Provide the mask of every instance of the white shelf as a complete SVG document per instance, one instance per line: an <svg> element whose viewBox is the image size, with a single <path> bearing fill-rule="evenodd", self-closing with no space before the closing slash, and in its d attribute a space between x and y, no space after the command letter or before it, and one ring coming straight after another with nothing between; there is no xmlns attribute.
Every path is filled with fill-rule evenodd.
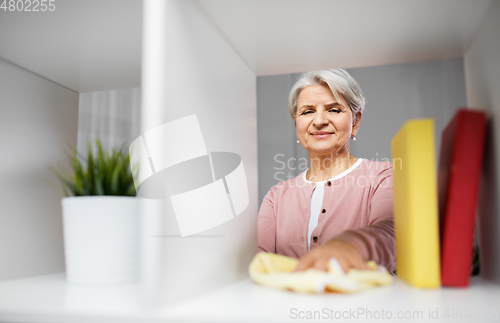
<svg viewBox="0 0 500 323"><path fill-rule="evenodd" d="M383 322L388 320L376 319L376 315L391 315L393 321L399 321L396 316L401 311L402 315L417 315L413 318L404 319L405 322L418 321L483 322L487 321L500 322L500 317L487 319L486 314L496 313L500 316L500 287L478 278L473 278L470 288L457 289L447 288L428 290L414 289L397 278L391 286L378 288L354 294L326 294L318 295L300 294L261 287L246 279L209 293L163 308L148 308L141 300L141 288L140 284L117 286L99 287L77 286L66 283L64 273L10 280L0 282L0 322L188 322L292 322L303 321L298 316L318 311L324 318L319 321L346 321L341 319L335 319L335 314L342 314L354 321L370 321L369 314L355 316L350 314L359 311L372 312L373 321ZM429 319L429 310L434 311L438 310L438 319ZM460 308L463 316L470 319L460 319ZM448 320L445 315L448 309ZM454 310L457 316L453 317Z"/></svg>

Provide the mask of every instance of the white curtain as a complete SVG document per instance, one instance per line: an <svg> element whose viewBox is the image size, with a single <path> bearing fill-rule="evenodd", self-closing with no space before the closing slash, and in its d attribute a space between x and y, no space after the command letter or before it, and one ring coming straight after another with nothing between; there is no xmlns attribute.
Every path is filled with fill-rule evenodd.
<svg viewBox="0 0 500 323"><path fill-rule="evenodd" d="M87 152L87 142L95 143L95 138L100 138L104 149L121 148L128 149L129 144L140 134L140 101L141 92L140 88L132 88L130 89L124 89L84 93L80 93L79 98L79 107L78 130L77 148L80 153L85 156Z"/></svg>

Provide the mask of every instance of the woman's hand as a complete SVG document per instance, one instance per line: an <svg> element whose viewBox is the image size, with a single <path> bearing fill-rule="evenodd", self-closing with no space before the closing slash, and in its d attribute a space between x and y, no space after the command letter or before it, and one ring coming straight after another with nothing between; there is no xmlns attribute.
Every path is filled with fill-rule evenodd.
<svg viewBox="0 0 500 323"><path fill-rule="evenodd" d="M326 271L328 268L328 263L331 257L335 257L338 261L345 273L351 268L362 270L370 269L354 247L348 243L340 240L333 240L313 249L306 255L299 259L299 263L295 271L302 271L311 268Z"/></svg>

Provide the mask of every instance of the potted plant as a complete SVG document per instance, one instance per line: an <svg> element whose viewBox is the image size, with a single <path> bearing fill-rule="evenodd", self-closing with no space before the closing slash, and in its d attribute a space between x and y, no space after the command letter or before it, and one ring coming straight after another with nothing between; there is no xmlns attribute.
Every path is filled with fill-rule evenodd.
<svg viewBox="0 0 500 323"><path fill-rule="evenodd" d="M93 153L90 142L88 144L88 155L84 158L73 148L68 155L72 171L67 171L62 167L58 170L51 168L62 184L60 192L66 197L62 199L64 247L65 253L66 274L68 282L82 284L107 284L128 283L136 281L138 276L138 203L135 197L136 193L130 161L130 154L116 148L112 152L104 151L100 141L96 140L97 152Z"/></svg>

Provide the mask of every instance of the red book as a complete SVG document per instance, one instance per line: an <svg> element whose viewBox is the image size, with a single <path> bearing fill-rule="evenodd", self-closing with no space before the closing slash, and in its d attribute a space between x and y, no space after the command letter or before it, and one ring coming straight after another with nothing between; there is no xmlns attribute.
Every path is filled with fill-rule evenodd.
<svg viewBox="0 0 500 323"><path fill-rule="evenodd" d="M439 163L438 180L440 226L441 254L441 278L443 286L465 287L469 285L470 272L471 268L474 237L474 228L477 202L483 158L486 124L486 114L479 111L460 109L442 133L440 158Z"/></svg>

